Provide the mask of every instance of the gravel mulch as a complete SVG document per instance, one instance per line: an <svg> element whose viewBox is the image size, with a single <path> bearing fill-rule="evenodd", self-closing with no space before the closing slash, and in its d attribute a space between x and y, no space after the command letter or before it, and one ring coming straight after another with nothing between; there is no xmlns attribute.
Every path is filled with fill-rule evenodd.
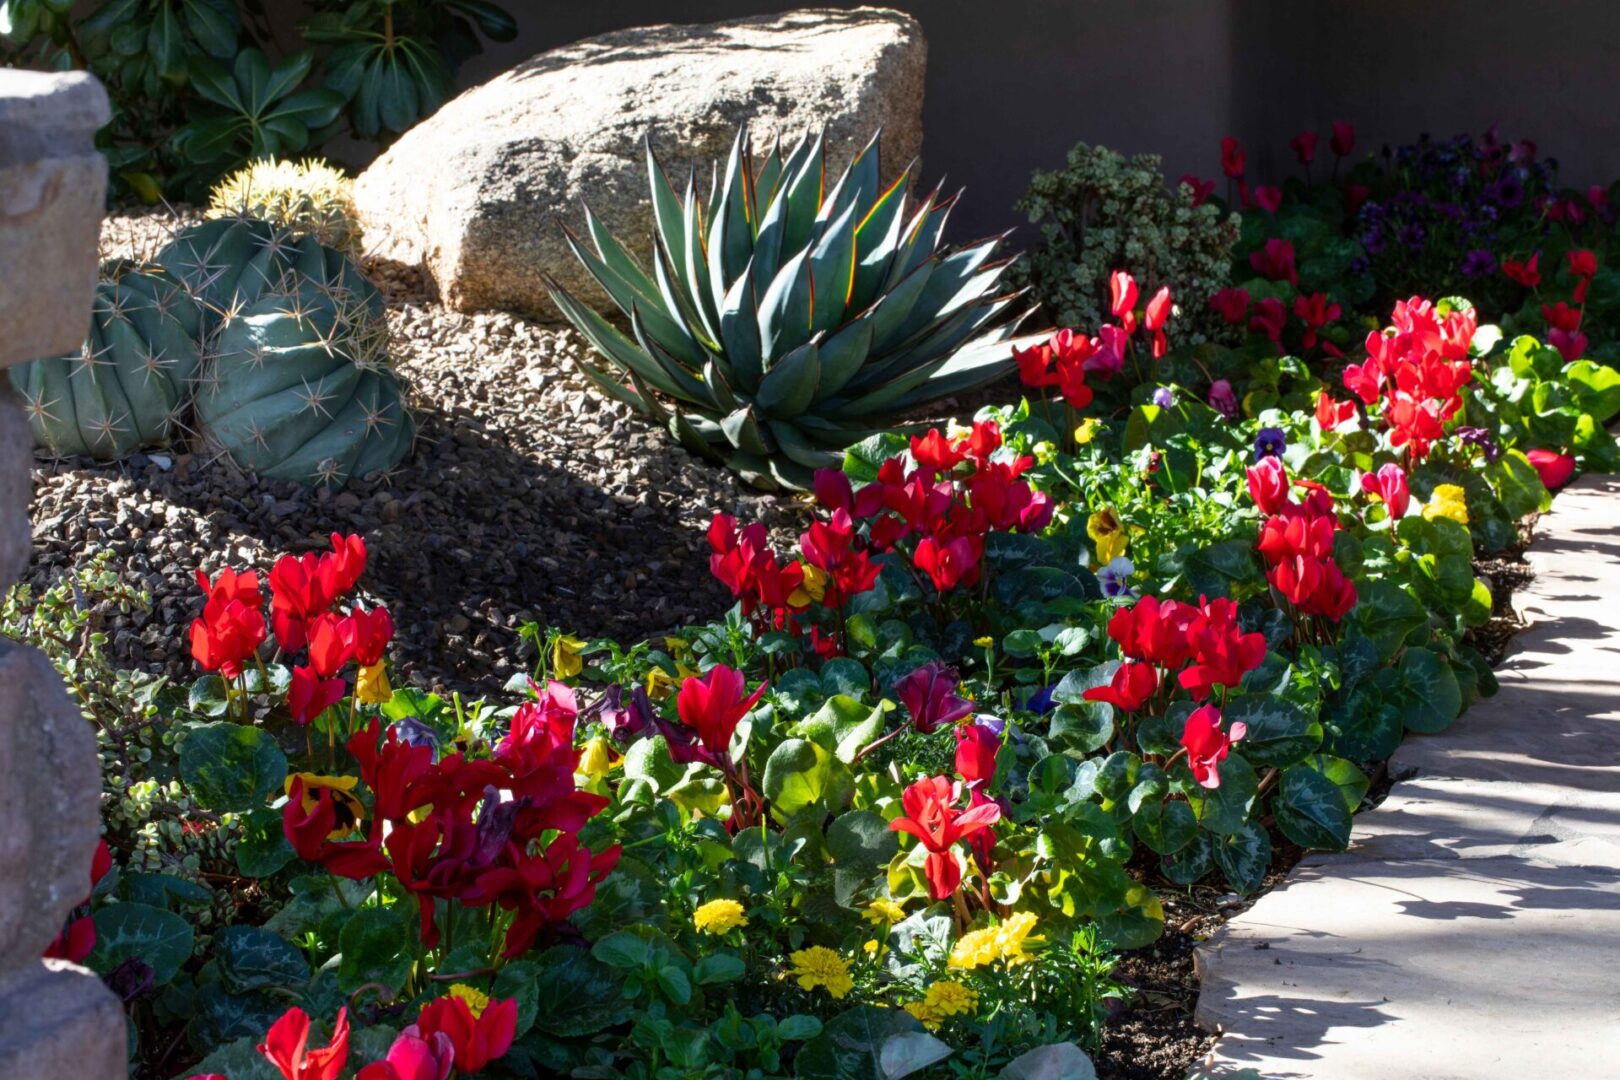
<svg viewBox="0 0 1620 1080"><path fill-rule="evenodd" d="M268 567L276 554L325 548L332 531L362 533L372 553L362 591L392 609L397 627L396 659L405 678L426 688L495 692L528 656L520 647L517 629L529 620L584 636L635 640L722 613L732 601L708 572L705 530L716 509L781 527L800 516L796 503L752 491L726 471L699 464L664 433L589 387L570 359L587 346L573 332L505 314L462 315L435 303L421 274L384 265L372 268L386 296L395 367L407 378L420 433L415 452L393 476L330 493L254 479L225 462L183 452L150 453L119 463L38 459L33 494L34 550L27 581L44 586L100 549L112 551L113 565L152 593L153 611L116 620L108 628L115 663L189 680L194 675L182 637L201 600L191 571L228 565ZM118 215L105 230L114 254L154 252L172 219L150 215Z"/></svg>

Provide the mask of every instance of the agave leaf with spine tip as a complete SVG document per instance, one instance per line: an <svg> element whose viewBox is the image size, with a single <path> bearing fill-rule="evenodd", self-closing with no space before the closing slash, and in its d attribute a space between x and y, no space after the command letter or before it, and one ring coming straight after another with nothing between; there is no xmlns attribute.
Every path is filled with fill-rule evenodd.
<svg viewBox="0 0 1620 1080"><path fill-rule="evenodd" d="M901 402L913 407L1011 370L1010 326L995 327L1016 298L997 290L1007 262L995 260L1000 236L951 250L940 239L957 196L943 197L939 187L918 202L910 196L910 167L898 182L882 187L878 137L874 137L830 186L825 171L826 144L821 136L802 138L784 158L778 143L757 167L745 132L739 131L723 167L711 164L707 203L698 200L694 173L680 196L647 146L654 223L651 270L642 270L592 216L587 220L596 254L571 241L583 264L630 317L631 337L559 298L559 306L607 360L592 381L618 384L615 396L646 398L639 407L658 416L688 446L699 440L752 482L768 487L807 484L811 471L872 430L895 426L891 415ZM654 395L666 395L683 404L672 410ZM959 362L951 355L959 348L970 360ZM627 378L610 379L610 367Z"/></svg>
<svg viewBox="0 0 1620 1080"><path fill-rule="evenodd" d="M653 283L637 267L635 272L641 281L633 280L620 271L618 261L611 263L599 254L604 248L597 240L597 254L590 252L571 231L563 226L565 241L575 256L627 317L635 310L640 310L652 336L670 353L692 365L701 364L704 352L683 323L670 318ZM642 289L643 283L651 290L650 294Z"/></svg>

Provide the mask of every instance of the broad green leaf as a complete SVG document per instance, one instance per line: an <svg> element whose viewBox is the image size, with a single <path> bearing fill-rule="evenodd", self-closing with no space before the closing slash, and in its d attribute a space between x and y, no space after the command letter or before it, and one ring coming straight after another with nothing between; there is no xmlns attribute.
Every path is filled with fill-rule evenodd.
<svg viewBox="0 0 1620 1080"><path fill-rule="evenodd" d="M96 909L92 916L96 932L96 943L85 964L99 974L106 975L127 960L138 959L152 967L156 984L162 986L170 982L191 955L194 943L193 929L184 917L165 910L142 903L112 903Z"/></svg>
<svg viewBox="0 0 1620 1080"><path fill-rule="evenodd" d="M1351 810L1346 807L1344 794L1334 781L1308 766L1300 765L1284 771L1272 806L1277 825L1288 838L1304 847L1333 850L1340 850L1348 846L1351 827Z"/></svg>
<svg viewBox="0 0 1620 1080"><path fill-rule="evenodd" d="M1251 693L1230 699L1221 715L1227 726L1240 722L1246 725L1247 731L1237 747L1252 765L1263 767L1283 767L1300 761L1320 746L1323 734L1321 725L1308 717L1299 706L1277 696Z"/></svg>
<svg viewBox="0 0 1620 1080"><path fill-rule="evenodd" d="M366 983L377 982L395 992L402 989L410 975L414 961L411 946L417 931L397 907L370 907L357 912L345 924L339 938L341 953L338 966L339 984L346 992L352 993Z"/></svg>
<svg viewBox="0 0 1620 1080"><path fill-rule="evenodd" d="M228 721L192 726L187 732L179 753L180 775L188 790L203 808L219 811L245 811L263 805L268 797L281 791L287 774L286 756L263 729Z"/></svg>

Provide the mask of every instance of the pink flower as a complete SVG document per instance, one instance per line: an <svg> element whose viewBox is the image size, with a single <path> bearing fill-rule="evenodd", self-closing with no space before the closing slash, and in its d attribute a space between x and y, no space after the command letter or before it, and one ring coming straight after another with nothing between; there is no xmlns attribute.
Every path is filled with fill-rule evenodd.
<svg viewBox="0 0 1620 1080"><path fill-rule="evenodd" d="M1246 156L1238 140L1232 137L1224 137L1221 142L1221 167L1224 174L1230 178L1239 178L1244 175L1246 167Z"/></svg>
<svg viewBox="0 0 1620 1080"><path fill-rule="evenodd" d="M1194 711L1186 721L1180 743L1188 752L1188 764L1196 781L1207 790L1220 787L1219 763L1227 757L1232 744L1242 739L1246 733L1246 725L1241 722L1232 723L1229 731L1223 732L1220 725L1220 712L1214 705L1205 705Z"/></svg>
<svg viewBox="0 0 1620 1080"><path fill-rule="evenodd" d="M1361 481L1362 491L1377 497L1384 502L1391 520L1403 517L1409 508L1410 494L1406 474L1397 463L1385 463L1374 473L1363 474Z"/></svg>
<svg viewBox="0 0 1620 1080"><path fill-rule="evenodd" d="M1572 362L1581 358L1586 353L1588 338L1580 331L1568 331L1555 327L1548 331L1548 342L1558 350L1566 362Z"/></svg>
<svg viewBox="0 0 1620 1080"><path fill-rule="evenodd" d="M1544 486L1550 491L1555 491L1567 484L1576 469L1576 462L1573 456L1545 449L1534 449L1527 452L1526 456L1531 464L1536 470Z"/></svg>
<svg viewBox="0 0 1620 1080"><path fill-rule="evenodd" d="M1348 156L1354 148L1356 135L1354 125L1346 121L1334 121L1331 126L1330 147L1338 157Z"/></svg>
<svg viewBox="0 0 1620 1080"><path fill-rule="evenodd" d="M1271 186L1256 186L1253 190L1253 199L1256 204L1269 213L1276 213L1280 207L1283 200L1283 193L1281 187Z"/></svg>
<svg viewBox="0 0 1620 1080"><path fill-rule="evenodd" d="M1298 286L1298 275L1293 245L1290 241L1274 237L1267 240L1263 249L1251 252L1249 258L1252 268L1258 273L1271 280L1287 280L1293 285Z"/></svg>
<svg viewBox="0 0 1620 1080"><path fill-rule="evenodd" d="M1214 191L1215 180L1202 180L1192 174L1181 176L1179 183L1188 187L1192 193L1192 207L1196 208L1204 204Z"/></svg>
<svg viewBox="0 0 1620 1080"><path fill-rule="evenodd" d="M1138 285L1132 276L1125 270L1115 270L1110 277L1111 313L1124 324L1127 332L1133 331L1135 327L1135 317L1134 310L1139 297Z"/></svg>
<svg viewBox="0 0 1620 1080"><path fill-rule="evenodd" d="M1309 166L1313 162L1319 137L1315 131L1302 131L1291 139L1289 143L1301 165Z"/></svg>
<svg viewBox="0 0 1620 1080"><path fill-rule="evenodd" d="M1247 469L1248 490L1257 507L1263 514L1274 515L1282 512L1292 504L1290 493L1290 483L1285 466L1280 457L1268 455Z"/></svg>
<svg viewBox="0 0 1620 1080"><path fill-rule="evenodd" d="M1237 325L1244 323L1248 311L1250 298L1245 288L1228 287L1220 290L1212 295L1209 300L1210 307L1219 313L1228 324Z"/></svg>

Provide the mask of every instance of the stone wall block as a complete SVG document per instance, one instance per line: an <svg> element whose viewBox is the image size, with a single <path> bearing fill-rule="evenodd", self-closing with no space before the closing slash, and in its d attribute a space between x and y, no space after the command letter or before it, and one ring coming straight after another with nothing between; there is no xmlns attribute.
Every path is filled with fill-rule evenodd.
<svg viewBox="0 0 1620 1080"><path fill-rule="evenodd" d="M17 281L8 277L0 291L0 367L79 350L89 325L89 299L96 280L99 231L105 200L108 165L94 146L94 133L110 116L105 91L93 77L82 73L53 75L0 68L0 273L21 276Z"/></svg>

